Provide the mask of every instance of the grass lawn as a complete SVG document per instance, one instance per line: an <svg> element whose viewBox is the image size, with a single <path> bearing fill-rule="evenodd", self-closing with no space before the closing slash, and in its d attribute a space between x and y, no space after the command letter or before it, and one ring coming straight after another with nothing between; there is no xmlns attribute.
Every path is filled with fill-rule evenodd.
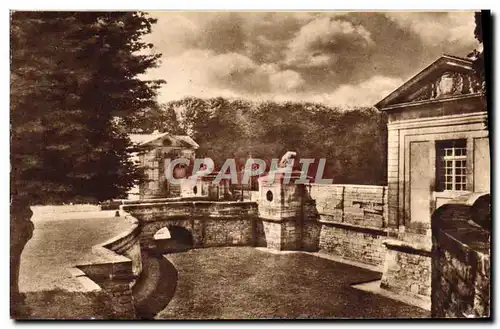
<svg viewBox="0 0 500 329"><path fill-rule="evenodd" d="M212 248L191 250L187 252L165 255L178 271L177 287L173 298L164 310L157 315L157 319L257 319L280 318L395 318L430 317L428 311L380 296L352 288L351 284L379 279L381 275L375 272L305 254L273 254L246 247L237 248Z"/></svg>

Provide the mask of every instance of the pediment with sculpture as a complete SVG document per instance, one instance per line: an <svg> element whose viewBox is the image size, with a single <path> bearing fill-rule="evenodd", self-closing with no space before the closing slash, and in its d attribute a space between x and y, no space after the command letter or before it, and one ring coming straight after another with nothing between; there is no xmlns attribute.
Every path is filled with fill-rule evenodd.
<svg viewBox="0 0 500 329"><path fill-rule="evenodd" d="M480 92L481 88L481 84L473 74L465 74L460 72L444 71L434 82L429 82L404 98L399 100L403 102L412 102L437 99L467 94L472 94Z"/></svg>
<svg viewBox="0 0 500 329"><path fill-rule="evenodd" d="M447 55L444 55L412 78L381 101L375 105L378 109L387 108L404 104L418 102L438 100L457 97L462 95L477 94L481 92L482 83L476 76L472 67L472 61Z"/></svg>

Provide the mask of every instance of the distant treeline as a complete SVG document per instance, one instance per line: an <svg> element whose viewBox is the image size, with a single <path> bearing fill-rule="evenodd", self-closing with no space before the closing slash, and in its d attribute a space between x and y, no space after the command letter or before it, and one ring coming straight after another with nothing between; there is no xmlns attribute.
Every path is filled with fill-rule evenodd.
<svg viewBox="0 0 500 329"><path fill-rule="evenodd" d="M325 178L332 178L334 183L343 184L386 184L387 129L385 116L374 108L341 108L312 103L284 102L253 102L242 100L229 100L222 98L202 99L189 97L178 101L173 101L148 110L133 118L125 119L129 131L149 133L155 130L166 131L175 134L188 134L201 146L197 151L197 157L211 157L217 166L221 166L227 158L235 158L243 164L250 154L254 158L268 159L279 158L287 151L296 151L299 158L326 158Z"/></svg>

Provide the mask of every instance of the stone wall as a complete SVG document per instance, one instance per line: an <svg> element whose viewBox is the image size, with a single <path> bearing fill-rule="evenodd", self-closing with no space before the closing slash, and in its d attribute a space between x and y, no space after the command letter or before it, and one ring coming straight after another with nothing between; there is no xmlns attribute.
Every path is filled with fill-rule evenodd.
<svg viewBox="0 0 500 329"><path fill-rule="evenodd" d="M132 271L132 275L139 276L142 270L142 264L140 244L140 237L141 229L135 218L134 218L129 215L125 215L129 218L136 222L136 224L133 229L121 233L110 240L99 245L93 247L94 253L97 253L108 250L118 255L126 257L127 259L131 261Z"/></svg>
<svg viewBox="0 0 500 329"><path fill-rule="evenodd" d="M486 210L476 206L482 203L483 197L472 196L469 200L455 200L451 203L440 207L433 216L434 257L432 265L432 316L440 318L481 318L490 317L490 232L484 222L484 214L487 213L489 218L489 201ZM477 226L476 222L483 224Z"/></svg>
<svg viewBox="0 0 500 329"><path fill-rule="evenodd" d="M382 229L365 228L341 223L331 223L322 221L319 242L319 248L320 252L325 252L348 259L362 262L373 265L381 265L384 260L384 249L383 242L387 237L387 232Z"/></svg>
<svg viewBox="0 0 500 329"><path fill-rule="evenodd" d="M322 221L342 222L360 226L381 228L386 227L387 215L387 187L383 186L361 185L312 184L307 187L310 199L315 200L317 211Z"/></svg>
<svg viewBox="0 0 500 329"><path fill-rule="evenodd" d="M90 264L78 266L89 278L100 286L106 297L106 309L110 309L110 319L134 319L136 316L134 301L132 294L131 288L137 276L132 274L132 263L125 261L114 263L117 260L113 260L108 263Z"/></svg>
<svg viewBox="0 0 500 329"><path fill-rule="evenodd" d="M110 319L136 319L136 310L131 288L131 281L129 277L126 277L122 279L116 278L100 281L99 283L108 296L108 306L111 310Z"/></svg>
<svg viewBox="0 0 500 329"><path fill-rule="evenodd" d="M180 227L185 229L191 234L193 247L238 246L246 245L251 246L264 241L261 235L265 231L258 227L257 204L253 202L241 202L183 201L176 202L122 205L122 210L130 213L141 222L141 234L140 238L141 246L146 249L156 249L158 245L154 238L154 233L163 228Z"/></svg>
<svg viewBox="0 0 500 329"><path fill-rule="evenodd" d="M419 247L414 244L409 244L400 240L389 240L383 241L386 248L383 275L381 281L381 287L393 291L404 294L410 294L415 297L427 297L431 295L431 251L424 246Z"/></svg>
<svg viewBox="0 0 500 329"><path fill-rule="evenodd" d="M154 238L155 233L164 228L181 227L188 231L192 238L192 247L196 248L205 247L230 246L257 246L280 250L303 250L317 251L318 247L320 227L316 221L305 220L300 216L291 218L281 221L270 219L263 219L258 217L257 204L253 202L236 202L226 201L222 202L206 201L181 201L175 202L122 205L122 211L129 212L141 222L141 231L140 240L142 249L159 249L159 244Z"/></svg>
<svg viewBox="0 0 500 329"><path fill-rule="evenodd" d="M164 173L164 163L161 152L161 146L157 145L152 149L148 150L143 154L139 155L140 166L142 167L149 180L142 182L139 186L139 198L142 199L160 197L166 197L167 195Z"/></svg>
<svg viewBox="0 0 500 329"><path fill-rule="evenodd" d="M261 221L264 229L265 243L265 247L275 250L282 250L281 222L269 221Z"/></svg>
<svg viewBox="0 0 500 329"><path fill-rule="evenodd" d="M444 248L440 248L437 257L436 263L440 264L439 270L436 270L437 274L434 288L435 292L433 299L433 316L450 318L461 317L489 317L490 311L490 281L489 277L490 267L490 256L475 252L462 245L459 245L457 241L450 239L445 243ZM460 256L446 249L462 249L463 254ZM470 259L465 259L461 257L466 255L468 252Z"/></svg>
<svg viewBox="0 0 500 329"><path fill-rule="evenodd" d="M385 225L387 211L386 204L386 188L382 186L335 185L312 184L305 187L305 194L297 189L296 185L273 184L262 189L259 205L253 202L180 201L159 203L122 205L122 209L139 219L141 223L141 247L148 249L159 248L153 237L156 232L165 227L183 227L192 235L194 247L231 246L245 245L266 247L277 250L296 250L319 251L374 265L382 265L384 257L383 241L388 235ZM266 197L269 190L274 194L270 202Z"/></svg>
<svg viewBox="0 0 500 329"><path fill-rule="evenodd" d="M107 317L114 319L134 319L136 316L135 306L131 288L135 281L142 272L142 261L139 240L141 229L136 219L127 214L129 220L133 221L135 224L130 230L123 232L106 242L92 247L92 252L103 260L88 264L84 264L77 266L85 275L100 286L105 296L105 309L109 310Z"/></svg>
<svg viewBox="0 0 500 329"><path fill-rule="evenodd" d="M384 249L383 242L389 234L386 229L387 213L387 188L383 186L358 185L311 184L306 187L310 198L315 201L315 208L319 218L318 227L313 229L320 229L318 251L373 265L381 265L384 260Z"/></svg>
<svg viewBox="0 0 500 329"><path fill-rule="evenodd" d="M200 244L205 247L230 246L252 246L254 239L253 220L247 218L219 219L197 220L201 229L204 231L203 238Z"/></svg>
<svg viewBox="0 0 500 329"><path fill-rule="evenodd" d="M322 231L322 226L321 222L309 220L303 222L302 240L302 250L306 251L315 252L319 250L320 246L320 235Z"/></svg>

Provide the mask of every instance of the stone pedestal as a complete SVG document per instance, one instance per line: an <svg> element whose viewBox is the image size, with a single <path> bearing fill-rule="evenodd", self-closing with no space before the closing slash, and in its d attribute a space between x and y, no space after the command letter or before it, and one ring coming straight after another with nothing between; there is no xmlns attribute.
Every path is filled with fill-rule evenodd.
<svg viewBox="0 0 500 329"><path fill-rule="evenodd" d="M320 226L314 204L314 201L309 198L304 184L297 184L296 181L300 178L301 172L292 172L288 182L281 176L274 177L277 179L270 179L269 176L259 178L259 217L262 221L263 225L267 248L277 250L301 250L318 251ZM279 175L281 174L270 173L270 175Z"/></svg>
<svg viewBox="0 0 500 329"><path fill-rule="evenodd" d="M296 184L297 179L299 179L301 172L293 172L288 183L280 174L272 173L269 174L278 176L267 176L259 178L259 217L262 219L267 247L276 250L303 250L304 221L310 221L306 212L308 208L306 205L308 202L303 184ZM309 246L314 239L308 238L308 249L314 249Z"/></svg>

